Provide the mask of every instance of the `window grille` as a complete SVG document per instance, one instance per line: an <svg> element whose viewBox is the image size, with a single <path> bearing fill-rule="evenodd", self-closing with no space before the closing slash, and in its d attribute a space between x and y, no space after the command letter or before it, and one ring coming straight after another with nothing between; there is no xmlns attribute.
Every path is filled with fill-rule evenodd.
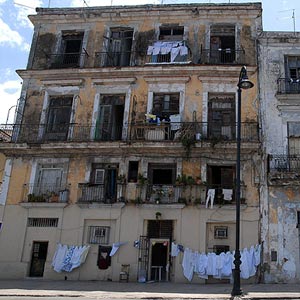
<svg viewBox="0 0 300 300"><path fill-rule="evenodd" d="M100 244L104 245L109 243L109 232L110 228L109 227L101 226L89 226L89 243L92 244Z"/></svg>
<svg viewBox="0 0 300 300"><path fill-rule="evenodd" d="M57 227L58 225L58 218L28 218L28 227Z"/></svg>

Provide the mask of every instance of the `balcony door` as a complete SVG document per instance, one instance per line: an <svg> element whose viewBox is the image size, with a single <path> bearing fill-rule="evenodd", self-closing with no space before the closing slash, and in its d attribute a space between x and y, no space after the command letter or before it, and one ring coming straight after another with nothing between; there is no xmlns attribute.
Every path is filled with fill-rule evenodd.
<svg viewBox="0 0 300 300"><path fill-rule="evenodd" d="M102 95L100 103L98 120L97 121L96 126L95 139L104 141L115 140L122 140L123 119L124 113L125 95Z"/></svg>
<svg viewBox="0 0 300 300"><path fill-rule="evenodd" d="M74 32L63 32L62 43L62 50L63 56L62 61L62 65L68 67L78 67L80 63L80 57L82 46L83 36L83 32L76 33Z"/></svg>
<svg viewBox="0 0 300 300"><path fill-rule="evenodd" d="M235 96L232 94L224 94L222 95L210 94L208 104L208 135L209 139L231 140L235 139Z"/></svg>
<svg viewBox="0 0 300 300"><path fill-rule="evenodd" d="M106 65L109 66L118 66L120 67L125 66L129 66L130 64L131 51L132 45L133 33L133 29L131 28L111 28L111 37L109 42L109 46Z"/></svg>

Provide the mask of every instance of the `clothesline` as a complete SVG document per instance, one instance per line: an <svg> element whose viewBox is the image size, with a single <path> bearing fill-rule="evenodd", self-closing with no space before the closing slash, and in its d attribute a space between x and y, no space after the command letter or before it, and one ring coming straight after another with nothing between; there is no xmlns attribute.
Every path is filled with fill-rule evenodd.
<svg viewBox="0 0 300 300"><path fill-rule="evenodd" d="M171 249L171 256L176 257L180 252L184 252L183 257L182 263L183 271L184 276L191 282L195 272L199 278L207 279L209 275L217 279L230 278L232 275L232 269L234 269L234 252L227 251L226 253L222 252L218 255L215 253L200 253L197 251L192 251L191 249L187 248L184 249L182 245L178 245L173 242ZM260 258L261 252L261 244L255 246L251 246L250 249L244 248L241 252L241 264L240 268L241 272L241 278L246 279L256 274L256 268L261 262Z"/></svg>

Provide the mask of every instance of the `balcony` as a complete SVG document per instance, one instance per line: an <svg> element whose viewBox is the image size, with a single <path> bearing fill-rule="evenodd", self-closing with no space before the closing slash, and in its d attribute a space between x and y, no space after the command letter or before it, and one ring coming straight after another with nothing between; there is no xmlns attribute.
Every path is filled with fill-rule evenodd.
<svg viewBox="0 0 300 300"><path fill-rule="evenodd" d="M271 185L289 185L300 186L300 155L268 155L268 183Z"/></svg>
<svg viewBox="0 0 300 300"><path fill-rule="evenodd" d="M0 142L11 142L13 130L13 125L0 125Z"/></svg>
<svg viewBox="0 0 300 300"><path fill-rule="evenodd" d="M123 125L118 125L111 123L107 123L95 126L74 124L73 122L69 124L29 124L13 125L15 132L18 132L18 136L13 138L13 142L24 143L33 143L56 142L74 142L105 141L115 141L122 140L122 136L123 132L126 128L123 127Z"/></svg>
<svg viewBox="0 0 300 300"><path fill-rule="evenodd" d="M222 49L214 50L206 49L202 49L201 54L201 60L200 62L204 64L216 64L220 65L227 64L245 64L245 51L242 49L237 50L229 48L227 49Z"/></svg>
<svg viewBox="0 0 300 300"><path fill-rule="evenodd" d="M126 190L126 185L123 183L118 183L114 186L109 186L109 187L104 184L78 183L78 203L93 203L112 204L118 202L124 202Z"/></svg>
<svg viewBox="0 0 300 300"><path fill-rule="evenodd" d="M277 93L280 94L299 94L300 92L300 79L284 78L279 78L277 81L278 89Z"/></svg>
<svg viewBox="0 0 300 300"><path fill-rule="evenodd" d="M195 141L206 141L215 143L220 142L228 142L236 140L236 124L232 125L223 125L219 123L197 122L174 122L170 123L162 123L158 125L151 123L133 124L131 127L130 139L134 141L180 141L185 137L193 137ZM241 125L241 140L244 142L256 142L259 140L258 135L258 124L254 122L243 122Z"/></svg>
<svg viewBox="0 0 300 300"><path fill-rule="evenodd" d="M50 68L54 69L69 68L78 68L83 66L83 62L87 59L88 55L87 53L62 53L58 54L52 54L48 55L49 59L49 64Z"/></svg>
<svg viewBox="0 0 300 300"><path fill-rule="evenodd" d="M34 203L38 202L39 203L67 203L69 200L69 185L44 184L40 185L26 184L24 184L23 189L23 195L24 202Z"/></svg>
<svg viewBox="0 0 300 300"><path fill-rule="evenodd" d="M271 173L277 172L282 173L289 173L291 172L296 173L300 173L300 155L269 155L268 158L268 166L269 170L267 170Z"/></svg>
<svg viewBox="0 0 300 300"><path fill-rule="evenodd" d="M98 67L123 67L130 66L136 55L136 53L132 51L115 52L109 51L105 51L107 52L96 52L95 55L95 66Z"/></svg>

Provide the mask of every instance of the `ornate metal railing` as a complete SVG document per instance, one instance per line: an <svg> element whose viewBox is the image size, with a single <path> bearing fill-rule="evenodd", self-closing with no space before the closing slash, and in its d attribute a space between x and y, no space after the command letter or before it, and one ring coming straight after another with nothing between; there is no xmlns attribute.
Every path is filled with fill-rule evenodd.
<svg viewBox="0 0 300 300"><path fill-rule="evenodd" d="M207 49L202 49L201 54L201 58L200 62L202 63L211 64L245 64L245 51L242 49L234 50L236 49L227 48L229 49L219 49L215 50Z"/></svg>
<svg viewBox="0 0 300 300"><path fill-rule="evenodd" d="M85 61L88 56L87 53L61 53L57 54L50 54L49 57L49 64L50 68L58 68L56 69L63 68L77 68L83 66L83 61Z"/></svg>
<svg viewBox="0 0 300 300"><path fill-rule="evenodd" d="M51 203L58 202L68 202L69 198L69 190L70 186L65 184L65 185L59 184L61 185L53 184L37 184L39 185L31 184L24 184L23 189L23 194L24 202L53 202Z"/></svg>
<svg viewBox="0 0 300 300"><path fill-rule="evenodd" d="M122 140L123 131L127 129L122 125L118 125L111 123L107 123L95 126L74 124L73 122L69 124L22 124L20 125L16 124L12 126L14 130L13 129L12 141L20 143L32 143L55 142L77 142L100 141L113 141Z"/></svg>
<svg viewBox="0 0 300 300"><path fill-rule="evenodd" d="M135 124L131 125L130 136L131 141L132 140L161 141L182 141L182 139L186 137L198 141L211 141L215 143L219 142L232 141L236 141L236 124L227 125L219 123L205 122L169 122L167 123L159 123L161 124L147 123ZM258 124L255 122L243 122L241 125L241 140L245 142L257 142L259 138L258 131Z"/></svg>
<svg viewBox="0 0 300 300"><path fill-rule="evenodd" d="M296 94L300 93L300 78L298 79L284 78L280 78L277 80L278 90L278 94Z"/></svg>
<svg viewBox="0 0 300 300"><path fill-rule="evenodd" d="M300 155L269 155L268 158L268 171L271 172L289 173L290 172L300 173Z"/></svg>

